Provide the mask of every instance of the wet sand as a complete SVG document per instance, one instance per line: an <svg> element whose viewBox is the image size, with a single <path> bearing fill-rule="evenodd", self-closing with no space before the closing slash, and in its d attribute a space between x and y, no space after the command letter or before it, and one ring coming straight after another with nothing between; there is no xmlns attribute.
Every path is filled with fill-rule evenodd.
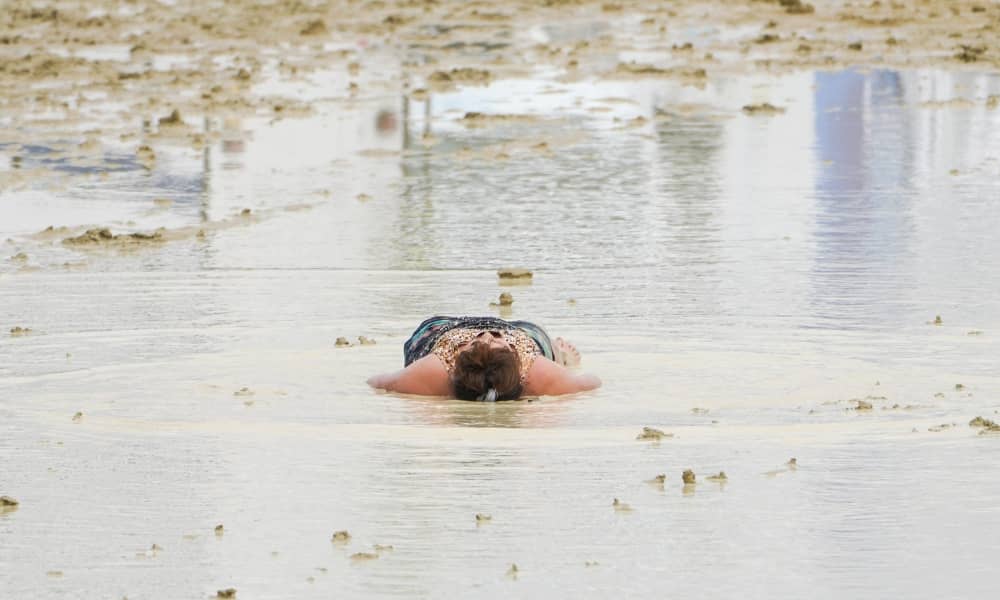
<svg viewBox="0 0 1000 600"><path fill-rule="evenodd" d="M14 0L0 17L0 494L0 593L9 597L238 598L663 596L861 598L987 597L994 592L1000 481L989 474L1000 439L986 421L1000 422L999 356L1000 154L1000 8L984 2L788 3L676 2L654 10L635 2L457 3L225 3L210 12L146 2L37 5ZM605 387L579 396L488 405L376 393L365 377L400 365L402 341L422 318L434 313L499 315L532 320L573 341ZM525 281L504 280L497 271L530 269Z"/></svg>

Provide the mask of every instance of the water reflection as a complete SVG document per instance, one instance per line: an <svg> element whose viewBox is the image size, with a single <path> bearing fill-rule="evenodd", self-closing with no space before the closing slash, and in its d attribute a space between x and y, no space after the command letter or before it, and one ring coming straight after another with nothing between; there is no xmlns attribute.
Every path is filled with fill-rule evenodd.
<svg viewBox="0 0 1000 600"><path fill-rule="evenodd" d="M873 318L882 326L897 326L909 316L899 305L905 304L912 281L912 257L909 252L909 239L913 232L911 209L914 171L912 134L914 107L906 105L905 82L899 73L884 71L865 73L847 71L838 73L817 73L814 103L817 161L821 166L816 182L816 263L813 269L811 300L817 321L827 327L848 328L870 326Z"/></svg>
<svg viewBox="0 0 1000 600"><path fill-rule="evenodd" d="M463 401L444 401L439 399L411 398L404 406L415 422L440 427L449 426L472 427L527 428L555 427L565 423L562 415L571 408L567 403L567 399L551 398L540 399L532 398L508 402L486 403Z"/></svg>

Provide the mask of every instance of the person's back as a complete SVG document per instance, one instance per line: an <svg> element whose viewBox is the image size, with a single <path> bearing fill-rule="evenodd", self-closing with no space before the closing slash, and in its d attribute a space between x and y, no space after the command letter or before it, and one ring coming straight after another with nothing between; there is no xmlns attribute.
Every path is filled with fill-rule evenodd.
<svg viewBox="0 0 1000 600"><path fill-rule="evenodd" d="M421 323L404 345L405 368L399 372L371 377L368 383L374 387L398 392L425 395L453 396L460 399L489 401L515 399L524 395L557 395L593 389L600 386L600 380L593 376L572 374L566 367L579 365L580 356L575 347L559 337L554 345L542 328L525 321L510 322L491 317L433 317Z"/></svg>

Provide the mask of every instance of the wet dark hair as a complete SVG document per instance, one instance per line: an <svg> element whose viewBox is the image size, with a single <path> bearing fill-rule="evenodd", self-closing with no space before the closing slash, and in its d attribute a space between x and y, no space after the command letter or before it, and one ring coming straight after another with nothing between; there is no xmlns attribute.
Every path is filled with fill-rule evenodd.
<svg viewBox="0 0 1000 600"><path fill-rule="evenodd" d="M452 376L452 384L455 397L464 400L474 400L481 399L491 387L496 391L496 400L511 400L520 397L522 390L520 379L520 361L518 355L512 349L494 347L484 343L473 342L469 347L458 354L456 358Z"/></svg>

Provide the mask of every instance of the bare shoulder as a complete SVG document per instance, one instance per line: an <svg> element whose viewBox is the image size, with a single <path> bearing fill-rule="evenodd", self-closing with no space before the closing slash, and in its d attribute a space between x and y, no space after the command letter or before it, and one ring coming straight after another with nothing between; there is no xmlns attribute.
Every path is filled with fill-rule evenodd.
<svg viewBox="0 0 1000 600"><path fill-rule="evenodd" d="M451 392L450 378L443 364L435 354L429 354L399 371L370 377L368 383L373 387L390 391L410 394L430 396L449 396Z"/></svg>
<svg viewBox="0 0 1000 600"><path fill-rule="evenodd" d="M601 386L601 380L594 375L582 374L576 374L564 367L544 357L537 357L528 372L525 384L524 393L528 395L560 395L590 390Z"/></svg>

